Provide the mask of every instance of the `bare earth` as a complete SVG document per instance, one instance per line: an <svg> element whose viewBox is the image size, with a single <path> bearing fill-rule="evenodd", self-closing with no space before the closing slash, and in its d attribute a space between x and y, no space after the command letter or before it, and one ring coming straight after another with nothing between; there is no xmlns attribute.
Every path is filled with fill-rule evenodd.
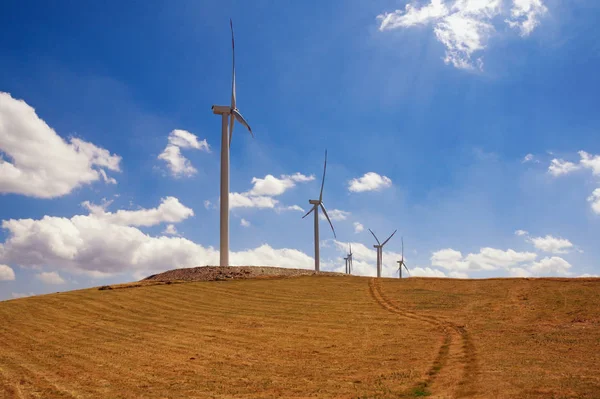
<svg viewBox="0 0 600 399"><path fill-rule="evenodd" d="M320 275L310 275L293 278L247 278L277 275L275 268L240 268L235 270L199 268L168 272L140 282L101 290L97 288L0 302L0 398L329 398L384 398L428 396L438 398L600 398L600 279L514 279L462 280L414 278L402 280ZM171 282L196 279L217 281L197 281L175 284ZM295 272L280 268L285 275Z"/></svg>

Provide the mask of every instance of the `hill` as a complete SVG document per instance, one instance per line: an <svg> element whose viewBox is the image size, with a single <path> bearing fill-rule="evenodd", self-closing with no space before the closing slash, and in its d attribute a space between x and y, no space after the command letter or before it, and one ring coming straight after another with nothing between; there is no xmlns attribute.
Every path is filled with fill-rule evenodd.
<svg viewBox="0 0 600 399"><path fill-rule="evenodd" d="M45 398L229 398L304 397L377 398L408 397L547 398L598 398L600 387L600 280L502 279L485 280L335 278L318 275L293 278L187 282L179 284L139 284L133 289L89 289L0 302L0 397Z"/></svg>

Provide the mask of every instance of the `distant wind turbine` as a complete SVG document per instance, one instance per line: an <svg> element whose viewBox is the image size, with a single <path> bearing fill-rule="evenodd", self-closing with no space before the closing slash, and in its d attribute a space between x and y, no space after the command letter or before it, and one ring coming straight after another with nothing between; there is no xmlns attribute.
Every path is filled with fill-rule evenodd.
<svg viewBox="0 0 600 399"><path fill-rule="evenodd" d="M406 265L404 260L403 253L404 246L403 245L403 237L401 238L402 242L402 257L400 261L396 261L399 265L398 271L399 273L399 277L401 280L402 276L402 266L404 266L410 278L410 274L409 270Z"/></svg>
<svg viewBox="0 0 600 399"><path fill-rule="evenodd" d="M352 266L353 256L351 248L351 244L349 244L349 248L348 261L348 274L352 274Z"/></svg>
<svg viewBox="0 0 600 399"><path fill-rule="evenodd" d="M396 232L398 230L396 230L381 244L378 239L375 235L372 230L369 229L369 230L376 240L378 244L379 245L374 245L374 248L376 248L377 254L377 278L381 277L382 263L382 249L385 244L391 239Z"/></svg>
<svg viewBox="0 0 600 399"><path fill-rule="evenodd" d="M335 230L329 217L327 213L322 200L325 177L326 172L327 156L327 149L325 152L325 158L324 169L321 188L320 194L318 200L309 200L309 203L314 206L301 218L304 218L314 211L314 232L315 262L315 271L320 271L319 236L319 219L318 215L320 206L332 229L335 238L337 238L336 235Z"/></svg>
<svg viewBox="0 0 600 399"><path fill-rule="evenodd" d="M347 258L344 258L345 262L345 273L348 274L349 274L349 257L345 257Z"/></svg>
<svg viewBox="0 0 600 399"><path fill-rule="evenodd" d="M237 108L236 103L235 64L235 51L233 27L230 18L230 25L232 41L232 66L232 79L231 102L231 106L226 106L212 105L213 114L222 115L221 148L221 160L220 201L220 266L229 266L229 176L230 152L229 152L235 119L248 129L253 138L254 136L250 127Z"/></svg>

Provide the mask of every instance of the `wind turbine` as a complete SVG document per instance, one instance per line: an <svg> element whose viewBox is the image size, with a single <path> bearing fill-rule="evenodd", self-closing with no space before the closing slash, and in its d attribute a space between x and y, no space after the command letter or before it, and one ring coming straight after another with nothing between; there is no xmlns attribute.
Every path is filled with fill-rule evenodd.
<svg viewBox="0 0 600 399"><path fill-rule="evenodd" d="M315 258L315 271L320 271L319 244L319 219L318 215L320 206L332 229L335 238L337 238L335 232L334 228L330 219L327 213L322 200L325 177L326 172L327 154L327 149L325 152L325 158L324 169L321 188L320 195L318 200L309 200L309 203L313 206L310 211L305 214L302 218L304 218L314 211L314 236Z"/></svg>
<svg viewBox="0 0 600 399"><path fill-rule="evenodd" d="M381 244L378 239L373 232L369 228L369 230L374 237L378 243L378 245L374 245L374 248L376 248L377 254L377 278L381 277L382 261L382 249L385 244L391 239L396 232L398 230L396 230Z"/></svg>
<svg viewBox="0 0 600 399"><path fill-rule="evenodd" d="M230 25L232 41L232 78L231 105L227 106L213 105L212 107L213 113L222 116L221 142L221 160L220 201L220 266L229 266L229 181L230 147L235 119L248 129L253 138L254 136L250 127L237 108L236 103L235 68L235 52L233 28L231 18Z"/></svg>
<svg viewBox="0 0 600 399"><path fill-rule="evenodd" d="M349 257L345 257L347 258L344 258L345 262L345 273L348 274L349 274Z"/></svg>
<svg viewBox="0 0 600 399"><path fill-rule="evenodd" d="M353 256L351 248L351 244L349 244L349 248L348 261L348 274L352 274L352 266Z"/></svg>
<svg viewBox="0 0 600 399"><path fill-rule="evenodd" d="M403 255L403 237L401 238L402 242L402 257L400 261L396 261L399 265L398 271L399 273L399 277L401 280L402 276L402 267L403 265L410 277L410 275L409 271L405 263Z"/></svg>

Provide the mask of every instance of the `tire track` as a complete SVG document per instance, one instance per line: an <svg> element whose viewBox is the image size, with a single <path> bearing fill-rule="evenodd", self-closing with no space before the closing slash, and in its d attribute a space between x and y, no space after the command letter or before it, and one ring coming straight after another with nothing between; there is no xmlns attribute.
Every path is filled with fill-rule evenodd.
<svg viewBox="0 0 600 399"><path fill-rule="evenodd" d="M369 281L370 293L374 300L385 309L401 317L419 321L435 326L442 332L441 344L435 359L424 380L417 383L409 394L415 396L430 393L439 398L456 398L477 396L474 387L477 372L477 364L475 347L469 333L464 327L438 317L423 315L402 309L384 294L380 281L374 278Z"/></svg>

